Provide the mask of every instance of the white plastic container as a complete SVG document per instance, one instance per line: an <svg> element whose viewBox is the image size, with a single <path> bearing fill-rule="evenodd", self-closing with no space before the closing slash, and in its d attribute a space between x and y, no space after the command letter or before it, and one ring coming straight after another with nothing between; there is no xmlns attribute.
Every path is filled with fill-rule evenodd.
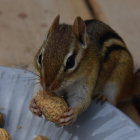
<svg viewBox="0 0 140 140"><path fill-rule="evenodd" d="M34 77L32 73L22 70L17 69L0 67L0 112L4 113L5 119L5 127L9 132L14 140L32 140L35 136L40 135L45 136L51 140L140 140L140 130L138 126L126 116L121 112L110 104L106 103L102 106L93 102L87 111L82 114L77 121L77 122L70 126L64 127L60 127L55 125L55 124L41 118L35 116L30 112L28 108L30 100L32 96L33 86L34 85L33 81Z"/></svg>

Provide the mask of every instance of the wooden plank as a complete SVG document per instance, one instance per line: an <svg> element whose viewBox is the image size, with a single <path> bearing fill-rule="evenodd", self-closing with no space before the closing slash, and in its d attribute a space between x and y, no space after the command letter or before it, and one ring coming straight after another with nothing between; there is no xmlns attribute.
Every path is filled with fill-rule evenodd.
<svg viewBox="0 0 140 140"><path fill-rule="evenodd" d="M100 2L99 4L97 0L86 0L86 3L91 13L95 18L95 19L99 19L99 20L104 22L107 23L108 23L108 21L106 15L105 13L104 15L104 13L100 4Z"/></svg>
<svg viewBox="0 0 140 140"><path fill-rule="evenodd" d="M41 45L45 37L47 31L51 22L56 15L59 14L61 15L61 22L63 22L72 23L74 19L76 16L80 16L84 18L84 19L88 18L92 18L91 17L84 2L85 1L77 0L66 0L68 1L62 0L8 0L1 0L0 3L0 65L8 66L23 65L28 65L32 64L34 56L37 50Z"/></svg>

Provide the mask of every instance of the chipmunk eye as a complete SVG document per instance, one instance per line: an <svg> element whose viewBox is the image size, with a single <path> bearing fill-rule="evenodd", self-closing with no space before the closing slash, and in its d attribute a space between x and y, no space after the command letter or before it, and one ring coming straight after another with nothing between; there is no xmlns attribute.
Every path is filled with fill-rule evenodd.
<svg viewBox="0 0 140 140"><path fill-rule="evenodd" d="M42 52L38 57L38 63L40 67L42 63Z"/></svg>
<svg viewBox="0 0 140 140"><path fill-rule="evenodd" d="M68 69L72 68L73 66L74 68L75 62L75 54L74 54L69 57L68 58L66 64L65 71Z"/></svg>

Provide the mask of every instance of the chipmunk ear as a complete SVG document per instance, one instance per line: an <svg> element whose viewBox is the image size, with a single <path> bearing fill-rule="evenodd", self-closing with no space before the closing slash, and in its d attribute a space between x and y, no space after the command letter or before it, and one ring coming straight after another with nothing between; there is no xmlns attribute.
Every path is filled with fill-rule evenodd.
<svg viewBox="0 0 140 140"><path fill-rule="evenodd" d="M87 44L87 41L85 40L87 40L86 27L85 23L81 17L77 17L75 20L73 25L72 28L73 33L74 33L81 44L83 48L86 48Z"/></svg>
<svg viewBox="0 0 140 140"><path fill-rule="evenodd" d="M54 32L58 26L59 24L60 15L57 15L51 25L50 30L49 28L49 33L47 34Z"/></svg>

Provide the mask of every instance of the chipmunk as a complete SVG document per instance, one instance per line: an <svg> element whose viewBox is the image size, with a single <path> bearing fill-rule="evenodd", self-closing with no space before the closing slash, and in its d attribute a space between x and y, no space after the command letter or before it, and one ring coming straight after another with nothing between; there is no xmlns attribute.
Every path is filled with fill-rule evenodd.
<svg viewBox="0 0 140 140"><path fill-rule="evenodd" d="M60 16L57 16L54 20L49 30L46 38L41 47L37 53L35 57L35 68L37 72L40 76L40 84L44 90L48 90L54 92L61 97L63 95L69 106L69 110L63 114L59 121L60 125L66 125L70 124L76 120L79 114L87 109L91 102L93 97L100 95L106 98L110 103L117 106L120 102L124 102L128 100L133 96L131 93L134 76L134 69L133 60L132 56L123 40L111 27L104 23L95 19L91 20L86 20L84 21L81 17L77 17L72 25L64 24L59 24ZM35 114L41 116L41 112L35 102L33 98L30 105L30 110Z"/></svg>

